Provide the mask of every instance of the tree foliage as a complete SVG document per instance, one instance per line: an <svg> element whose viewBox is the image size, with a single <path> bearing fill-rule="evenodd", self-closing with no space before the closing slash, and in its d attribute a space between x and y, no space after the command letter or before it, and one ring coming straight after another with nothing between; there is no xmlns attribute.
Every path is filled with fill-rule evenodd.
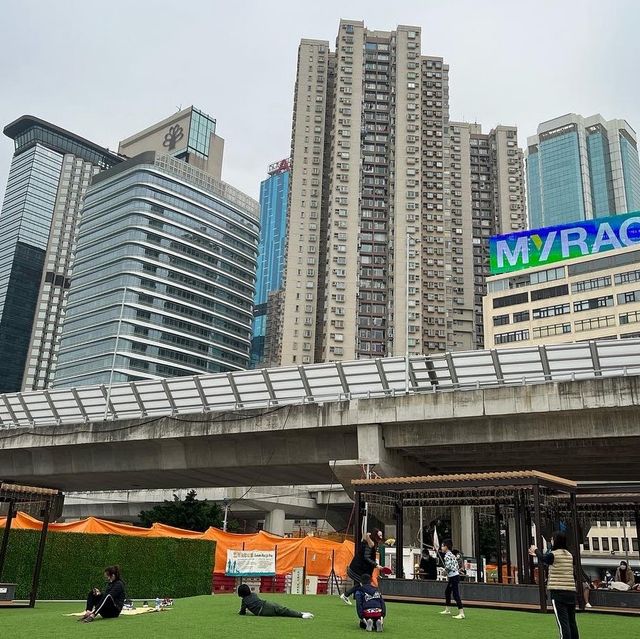
<svg viewBox="0 0 640 639"><path fill-rule="evenodd" d="M172 501L167 500L149 510L140 512L139 517L142 524L149 527L155 522L189 530L203 532L212 526L221 528L223 524L224 514L222 509L215 503L196 499L197 494L196 490L190 490L183 500L174 493Z"/></svg>

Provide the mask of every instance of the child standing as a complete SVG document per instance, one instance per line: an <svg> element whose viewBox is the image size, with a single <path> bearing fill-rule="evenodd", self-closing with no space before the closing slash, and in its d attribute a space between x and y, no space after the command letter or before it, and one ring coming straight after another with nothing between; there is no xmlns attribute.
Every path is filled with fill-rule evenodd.
<svg viewBox="0 0 640 639"><path fill-rule="evenodd" d="M242 599L241 608L239 612L240 615L246 615L247 610L256 616L271 617L275 616L307 619L311 619L315 616L309 612L300 612L292 610L278 604L260 599L256 594L252 593L248 585L243 584L238 587L237 594Z"/></svg>
<svg viewBox="0 0 640 639"><path fill-rule="evenodd" d="M458 560L452 551L453 544L451 539L445 539L441 545L441 550L444 555L444 559L445 569L447 573L448 583L445 592L446 608L439 614L447 615L451 614L450 609L452 594L458 608L458 614L452 618L457 619L464 619L465 617L463 606L459 592L460 575Z"/></svg>
<svg viewBox="0 0 640 639"><path fill-rule="evenodd" d="M357 613L360 620L360 627L368 632L372 632L375 628L376 632L383 632L384 620L386 613L386 605L379 590L371 584L371 577L365 573L361 578L361 583L355 592L356 606Z"/></svg>

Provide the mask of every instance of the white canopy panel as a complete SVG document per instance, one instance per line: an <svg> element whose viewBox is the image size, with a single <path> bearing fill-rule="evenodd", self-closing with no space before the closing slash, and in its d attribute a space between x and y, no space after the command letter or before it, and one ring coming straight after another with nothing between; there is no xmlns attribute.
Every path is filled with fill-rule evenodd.
<svg viewBox="0 0 640 639"><path fill-rule="evenodd" d="M0 428L46 426L59 424L270 407L274 405L328 402L420 392L442 392L498 386L527 384L640 374L640 339L622 339L545 346L461 352L411 357L408 364L405 358L397 357L326 363L199 376L149 380L115 384L110 389L104 385L0 395Z"/></svg>

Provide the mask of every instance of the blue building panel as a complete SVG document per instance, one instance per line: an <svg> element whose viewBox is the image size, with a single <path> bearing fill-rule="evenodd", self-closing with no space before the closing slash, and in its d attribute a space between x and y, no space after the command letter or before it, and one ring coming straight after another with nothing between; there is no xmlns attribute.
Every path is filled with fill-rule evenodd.
<svg viewBox="0 0 640 639"><path fill-rule="evenodd" d="M288 210L288 196L290 173L288 160L285 160L273 166L270 176L260 184L260 238L256 279L256 293L254 301L254 315L251 366L255 367L264 355L264 338L266 334L266 312L269 293L281 289L283 282Z"/></svg>

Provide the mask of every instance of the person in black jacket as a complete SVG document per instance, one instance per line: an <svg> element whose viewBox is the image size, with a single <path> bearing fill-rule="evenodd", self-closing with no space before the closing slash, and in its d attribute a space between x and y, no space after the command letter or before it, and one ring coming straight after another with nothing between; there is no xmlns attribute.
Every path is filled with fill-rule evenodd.
<svg viewBox="0 0 640 639"><path fill-rule="evenodd" d="M251 592L251 590L247 584L241 584L237 590L237 594L242 600L241 607L239 613L241 615L246 615L247 610L256 616L271 617L275 616L308 619L313 619L314 615L309 612L300 612L292 610L278 604L260 599L256 594Z"/></svg>
<svg viewBox="0 0 640 639"><path fill-rule="evenodd" d="M113 618L118 617L123 607L126 598L124 584L120 576L120 568L116 565L105 568L104 574L107 581L107 585L103 594L99 589L95 588L88 594L85 614L78 620L86 623L94 621L98 614L104 618Z"/></svg>
<svg viewBox="0 0 640 639"><path fill-rule="evenodd" d="M362 584L362 575L367 575L371 577L375 569L380 567L377 562L377 552L378 544L383 540L383 533L375 527L371 533L366 533L357 549L354 558L347 569L347 573L354 583L353 587L341 595L341 599L348 605L352 605L349 598L358 588Z"/></svg>
<svg viewBox="0 0 640 639"><path fill-rule="evenodd" d="M379 589L371 585L371 577L368 575L362 575L362 583L355 593L355 597L358 617L360 621L360 627L366 631L371 632L375 629L376 632L382 632L386 615L386 605Z"/></svg>

